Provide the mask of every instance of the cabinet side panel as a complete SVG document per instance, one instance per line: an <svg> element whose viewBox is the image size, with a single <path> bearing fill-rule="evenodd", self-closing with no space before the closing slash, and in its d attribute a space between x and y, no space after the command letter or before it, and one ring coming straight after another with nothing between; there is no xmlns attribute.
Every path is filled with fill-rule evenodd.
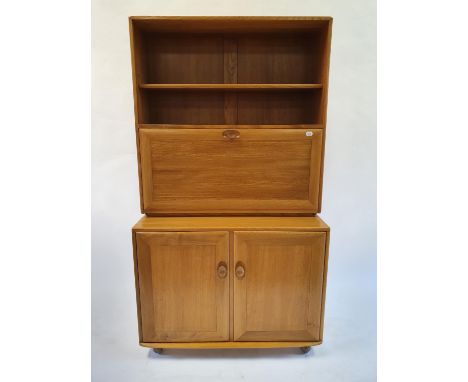
<svg viewBox="0 0 468 382"><path fill-rule="evenodd" d="M323 186L324 164L326 133L327 115L328 99L329 77L329 73L331 50L332 26L332 20L328 20L327 32L324 37L325 45L325 50L322 63L322 72L321 81L323 85L322 94L321 106L320 111L321 116L320 119L324 127L323 143L322 150L322 156L320 170L319 182L319 186L318 207L317 212L320 213L322 205L322 192Z"/></svg>
<svg viewBox="0 0 468 382"><path fill-rule="evenodd" d="M138 328L139 338L139 342L143 341L142 331L141 312L140 294L139 287L138 268L137 251L137 247L136 236L135 232L132 232L133 259L134 263L134 270L135 286L136 298L137 312Z"/></svg>
<svg viewBox="0 0 468 382"><path fill-rule="evenodd" d="M139 123L143 123L149 121L147 99L144 95L143 91L139 88L139 84L146 82L146 60L144 36L140 29L136 27L132 19L130 17L129 22L130 43L131 53L132 75L133 88L134 108L135 130L136 137L137 155L139 181L140 203L140 209L142 213L144 208L143 201L142 177L140 147L140 138L138 132Z"/></svg>
<svg viewBox="0 0 468 382"><path fill-rule="evenodd" d="M320 341L323 341L324 323L325 309L326 293L327 281L328 271L329 249L330 235L330 231L329 231L325 234L327 235L326 240L325 250L323 278L322 297L321 306L321 310L320 333Z"/></svg>

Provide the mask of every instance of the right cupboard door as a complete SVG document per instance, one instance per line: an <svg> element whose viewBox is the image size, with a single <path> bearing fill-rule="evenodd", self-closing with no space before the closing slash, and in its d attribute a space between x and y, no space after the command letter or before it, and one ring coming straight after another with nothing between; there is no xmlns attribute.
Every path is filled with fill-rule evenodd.
<svg viewBox="0 0 468 382"><path fill-rule="evenodd" d="M323 294L326 245L326 232L234 232L234 341L321 341L322 294Z"/></svg>

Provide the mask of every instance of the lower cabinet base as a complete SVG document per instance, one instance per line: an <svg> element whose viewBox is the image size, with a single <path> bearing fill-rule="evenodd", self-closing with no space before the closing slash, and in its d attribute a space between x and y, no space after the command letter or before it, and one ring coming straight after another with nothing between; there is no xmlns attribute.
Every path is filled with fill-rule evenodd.
<svg viewBox="0 0 468 382"><path fill-rule="evenodd" d="M163 349L219 349L230 348L234 349L259 348L306 348L312 346L320 345L322 341L314 342L309 342L300 341L296 342L203 342L181 343L145 342L140 343L141 346L150 348Z"/></svg>
<svg viewBox="0 0 468 382"><path fill-rule="evenodd" d="M318 217L186 217L168 218L144 217L133 228L135 279L139 328L139 344L153 349L300 348L304 353L312 346L322 344L329 236L329 227Z"/></svg>

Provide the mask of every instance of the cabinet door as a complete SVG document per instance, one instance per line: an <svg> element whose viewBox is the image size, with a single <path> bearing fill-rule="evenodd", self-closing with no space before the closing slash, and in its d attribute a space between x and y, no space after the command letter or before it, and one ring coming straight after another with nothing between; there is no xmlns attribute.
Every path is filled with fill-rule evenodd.
<svg viewBox="0 0 468 382"><path fill-rule="evenodd" d="M182 128L166 129L140 129L140 142L141 174L143 201L143 212L152 214L165 213L195 213L199 214L222 213L314 213L319 211L321 175L322 141L322 131L318 129L255 129L237 128L233 124L230 129L213 129L209 128L189 129Z"/></svg>
<svg viewBox="0 0 468 382"><path fill-rule="evenodd" d="M140 304L141 334L143 342L171 342L224 341L229 339L229 277L228 273L229 255L229 236L227 232L170 232L166 233L136 233L136 245Z"/></svg>
<svg viewBox="0 0 468 382"><path fill-rule="evenodd" d="M323 290L326 244L326 232L235 232L234 249L234 339L238 341L285 341L289 340L306 341L321 341L322 297Z"/></svg>

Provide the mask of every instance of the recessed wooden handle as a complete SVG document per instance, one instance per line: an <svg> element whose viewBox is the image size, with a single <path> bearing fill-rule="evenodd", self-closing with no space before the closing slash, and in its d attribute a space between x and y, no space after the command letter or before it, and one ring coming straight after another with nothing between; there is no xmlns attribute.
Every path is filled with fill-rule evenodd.
<svg viewBox="0 0 468 382"><path fill-rule="evenodd" d="M237 278L239 279L243 279L245 276L245 269L243 264L239 262L236 264L235 273Z"/></svg>
<svg viewBox="0 0 468 382"><path fill-rule="evenodd" d="M234 130L230 129L228 130L224 130L223 133L223 137L232 141L232 140L240 138L240 133L238 130Z"/></svg>
<svg viewBox="0 0 468 382"><path fill-rule="evenodd" d="M217 270L218 278L219 276L222 280L223 279L227 276L228 270L227 266L225 262L220 262L218 265Z"/></svg>

